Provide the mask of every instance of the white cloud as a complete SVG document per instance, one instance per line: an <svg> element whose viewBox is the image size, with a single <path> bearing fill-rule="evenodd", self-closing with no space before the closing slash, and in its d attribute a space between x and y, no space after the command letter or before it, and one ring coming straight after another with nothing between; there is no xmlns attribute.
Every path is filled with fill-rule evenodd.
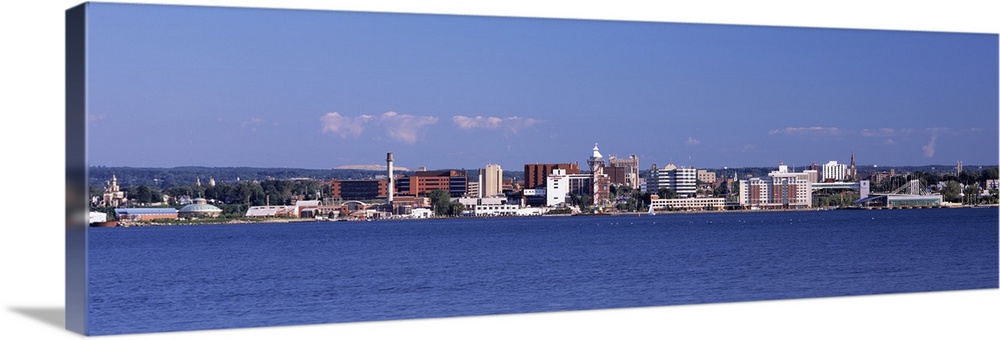
<svg viewBox="0 0 1000 340"><path fill-rule="evenodd" d="M934 157L936 149L936 142L937 134L933 133L930 140L928 144L922 147L925 156L931 158L929 157Z"/></svg>
<svg viewBox="0 0 1000 340"><path fill-rule="evenodd" d="M321 117L322 131L337 134L343 138L352 137L359 137L370 124L383 128L387 137L391 139L408 143L415 143L424 128L437 122L438 118L427 116L417 116L392 112L387 112L377 117L369 115L361 115L356 117L344 116L334 111Z"/></svg>
<svg viewBox="0 0 1000 340"><path fill-rule="evenodd" d="M897 135L897 130L890 128L881 128L877 129L863 129L861 133L863 137L888 137Z"/></svg>
<svg viewBox="0 0 1000 340"><path fill-rule="evenodd" d="M336 112L330 112L320 118L323 133L329 132L340 135L341 138L354 137L358 137L365 130L365 126L371 121L373 117L369 115L364 115L353 117L344 116Z"/></svg>
<svg viewBox="0 0 1000 340"><path fill-rule="evenodd" d="M471 117L460 115L452 116L453 123L462 129L468 130L473 129L504 129L512 133L517 134L520 130L542 123L542 120L531 118L524 118L515 116L502 118L498 117L485 117L481 116Z"/></svg>
<svg viewBox="0 0 1000 340"><path fill-rule="evenodd" d="M841 129L834 127L821 127L816 126L812 127L788 127L769 131L768 135L775 135L780 134L794 136L837 136L844 133Z"/></svg>
<svg viewBox="0 0 1000 340"><path fill-rule="evenodd" d="M686 145L693 146L700 144L700 141L692 137L688 137L688 138L685 142Z"/></svg>
<svg viewBox="0 0 1000 340"><path fill-rule="evenodd" d="M261 125L261 124L265 122L262 118L255 117L243 122L240 124L241 128L250 128L252 132L253 131L257 131L257 127Z"/></svg>
<svg viewBox="0 0 1000 340"><path fill-rule="evenodd" d="M417 116L405 114L399 114L395 112L385 112L379 119L379 123L384 127L389 138L411 144L416 142L425 127L437 123L438 118L430 116Z"/></svg>

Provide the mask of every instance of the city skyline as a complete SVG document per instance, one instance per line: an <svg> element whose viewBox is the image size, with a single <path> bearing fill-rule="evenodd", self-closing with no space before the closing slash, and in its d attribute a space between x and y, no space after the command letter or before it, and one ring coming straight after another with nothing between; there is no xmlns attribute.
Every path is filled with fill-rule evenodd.
<svg viewBox="0 0 1000 340"><path fill-rule="evenodd" d="M94 4L89 54L88 154L91 165L149 167L200 166L240 166L324 169L346 165L379 164L385 152L395 152L400 167L437 169L479 167L492 162L513 170L530 163L584 163L595 142L605 155L638 155L643 170L653 163L705 168L768 166L781 162L798 167L835 160L845 163L853 150L860 164L913 165L952 164L997 164L997 35L749 26L339 12Z"/></svg>

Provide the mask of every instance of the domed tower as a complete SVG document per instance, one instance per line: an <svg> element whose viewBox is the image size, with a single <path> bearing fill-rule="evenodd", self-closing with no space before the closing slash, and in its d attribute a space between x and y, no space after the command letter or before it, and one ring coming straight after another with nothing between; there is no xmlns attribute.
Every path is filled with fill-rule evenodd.
<svg viewBox="0 0 1000 340"><path fill-rule="evenodd" d="M608 176L604 174L604 169L605 165L603 157L600 152L596 143L592 155L588 160L591 172L592 188L592 201L594 206L600 207L606 206L609 200L609 185Z"/></svg>
<svg viewBox="0 0 1000 340"><path fill-rule="evenodd" d="M599 150L599 149L596 143L593 149L593 155L589 158L588 163L590 167L591 173L603 173L604 163L603 157Z"/></svg>

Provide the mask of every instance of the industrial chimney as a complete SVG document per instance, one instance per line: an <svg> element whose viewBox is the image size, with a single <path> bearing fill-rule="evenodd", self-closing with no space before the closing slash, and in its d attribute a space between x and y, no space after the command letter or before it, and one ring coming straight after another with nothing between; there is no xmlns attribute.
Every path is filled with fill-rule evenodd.
<svg viewBox="0 0 1000 340"><path fill-rule="evenodd" d="M387 205L392 206L393 197L394 193L394 180L395 182L393 171L393 153L389 152L391 153L387 153L387 160L386 158L387 163L388 177L387 184L388 190L387 201Z"/></svg>

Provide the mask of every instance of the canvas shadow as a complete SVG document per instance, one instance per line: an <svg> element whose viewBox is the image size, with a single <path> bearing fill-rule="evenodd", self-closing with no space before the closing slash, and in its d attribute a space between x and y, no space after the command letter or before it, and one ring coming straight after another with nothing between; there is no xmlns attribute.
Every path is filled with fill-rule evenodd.
<svg viewBox="0 0 1000 340"><path fill-rule="evenodd" d="M65 309L61 307L11 307L10 310L15 312L35 319L42 322L61 329L65 329Z"/></svg>

